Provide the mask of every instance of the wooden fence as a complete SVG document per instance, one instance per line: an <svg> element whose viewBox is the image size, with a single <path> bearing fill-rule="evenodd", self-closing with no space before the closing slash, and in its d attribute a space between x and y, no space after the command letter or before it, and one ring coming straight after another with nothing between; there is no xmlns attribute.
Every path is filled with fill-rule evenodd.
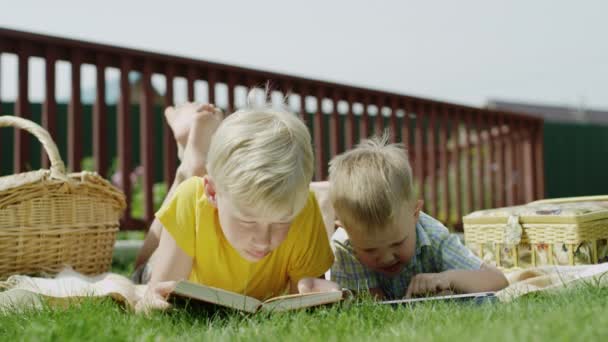
<svg viewBox="0 0 608 342"><path fill-rule="evenodd" d="M543 120L524 115L465 106L428 99L263 71L162 54L11 30L0 28L0 56L15 55L17 59L17 97L14 114L26 118L30 117L28 91L28 60L35 56L45 61L45 97L42 113L42 123L54 137L57 133L56 62L65 61L71 65L71 88L67 122L68 148L66 164L73 171L77 171L84 156L82 147L84 139L91 139L96 170L105 176L112 160L108 150L108 129L105 69L116 68L120 74L120 97L118 102L117 124L118 168L122 175L129 175L135 167L132 162L132 141L138 138L143 169L144 214L141 219L132 218L128 209L123 222L124 229L145 229L154 215L152 166L155 158L163 158L163 180L170 185L178 163L175 144L166 123L162 141L158 141L152 133L153 109L156 94L151 83L152 75L162 75L167 88L162 96L165 106L174 105L174 79L185 79L188 100L195 100L195 84L203 84L204 98L212 103L221 98L226 99L225 108L229 113L239 107L248 89L270 82L275 95L288 96L288 105L308 123L315 147L316 165L315 180L326 179L328 159L356 144L359 139L389 130L393 141L401 141L407 145L419 196L425 200L425 211L449 224L457 224L463 214L477 209L518 204L544 197ZM94 106L92 136L83 136L83 105L81 99L81 67L86 64L96 67L96 100ZM22 172L31 154L27 134L15 132L13 172ZM131 102L139 102L139 135L131 135L129 112ZM134 71L140 74L141 88L137 99L132 99L128 74ZM122 188L131 204L132 190L129 181L122 181ZM48 166L48 160L42 155L42 166Z"/></svg>

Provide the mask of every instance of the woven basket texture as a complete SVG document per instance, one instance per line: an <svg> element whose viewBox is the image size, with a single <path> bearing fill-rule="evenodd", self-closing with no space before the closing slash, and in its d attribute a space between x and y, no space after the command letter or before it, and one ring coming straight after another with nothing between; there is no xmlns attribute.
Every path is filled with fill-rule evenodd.
<svg viewBox="0 0 608 342"><path fill-rule="evenodd" d="M120 191L94 172L83 172L67 174L55 144L48 133L40 126L30 121L12 116L0 116L0 127L16 127L32 133L42 144L49 158L51 166L49 170L41 170L0 177L0 280L15 274L54 274L69 266L81 273L93 275L108 271L111 264L113 248L119 226L119 220L126 206L125 197Z"/></svg>

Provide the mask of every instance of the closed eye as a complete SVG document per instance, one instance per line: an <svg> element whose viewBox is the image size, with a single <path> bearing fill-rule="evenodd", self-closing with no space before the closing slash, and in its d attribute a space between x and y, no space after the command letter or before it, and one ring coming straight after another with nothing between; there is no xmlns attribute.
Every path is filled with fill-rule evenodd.
<svg viewBox="0 0 608 342"><path fill-rule="evenodd" d="M272 228L280 230L281 229L285 229L290 227L291 223L289 222L287 223L276 223L272 225Z"/></svg>
<svg viewBox="0 0 608 342"><path fill-rule="evenodd" d="M404 243L407 239L407 237L402 240L398 242L396 242L392 244L391 243L391 247L398 247Z"/></svg>

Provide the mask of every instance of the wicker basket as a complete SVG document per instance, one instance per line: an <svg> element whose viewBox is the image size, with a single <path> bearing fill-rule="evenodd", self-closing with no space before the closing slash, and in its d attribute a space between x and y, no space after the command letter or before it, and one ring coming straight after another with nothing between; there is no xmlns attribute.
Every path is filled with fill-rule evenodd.
<svg viewBox="0 0 608 342"><path fill-rule="evenodd" d="M85 172L66 174L64 164L50 135L40 126L30 121L11 116L0 116L0 127L11 126L29 131L41 142L49 158L51 165L50 170L41 170L0 177L0 280L14 274L54 274L69 265L79 272L91 275L106 272L111 264L113 247L119 226L119 220L126 205L124 196L121 192L95 173Z"/></svg>
<svg viewBox="0 0 608 342"><path fill-rule="evenodd" d="M465 242L481 259L504 269L521 268L546 265L565 265L592 264L608 261L608 196L596 196L594 197L568 198L539 201L520 206L478 211L463 217Z"/></svg>

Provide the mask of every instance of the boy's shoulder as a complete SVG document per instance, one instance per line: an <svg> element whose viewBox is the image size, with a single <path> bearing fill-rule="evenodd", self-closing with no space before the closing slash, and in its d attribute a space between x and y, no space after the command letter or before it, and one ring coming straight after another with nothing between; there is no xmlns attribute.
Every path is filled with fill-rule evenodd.
<svg viewBox="0 0 608 342"><path fill-rule="evenodd" d="M309 191L307 199L305 204L296 217L293 222L293 224L299 226L303 225L307 226L312 225L317 225L320 221L322 224L321 212L316 198L314 192ZM321 224L319 228L323 228L323 231L325 231L324 227L325 226ZM301 242L305 244L305 240Z"/></svg>
<svg viewBox="0 0 608 342"><path fill-rule="evenodd" d="M449 231L444 224L439 221L431 216L421 211L418 221L416 225L417 239L421 245L430 245L435 247L442 241L449 237L451 233Z"/></svg>
<svg viewBox="0 0 608 342"><path fill-rule="evenodd" d="M309 190L308 196L305 204L300 213L300 215L307 213L307 214L315 212L320 212L320 211L317 198L316 199L315 193L311 190Z"/></svg>
<svg viewBox="0 0 608 342"><path fill-rule="evenodd" d="M426 246L433 253L444 252L449 249L454 254L463 254L462 241L456 234L451 233L445 225L428 214L421 212L417 225L417 242L418 246Z"/></svg>

